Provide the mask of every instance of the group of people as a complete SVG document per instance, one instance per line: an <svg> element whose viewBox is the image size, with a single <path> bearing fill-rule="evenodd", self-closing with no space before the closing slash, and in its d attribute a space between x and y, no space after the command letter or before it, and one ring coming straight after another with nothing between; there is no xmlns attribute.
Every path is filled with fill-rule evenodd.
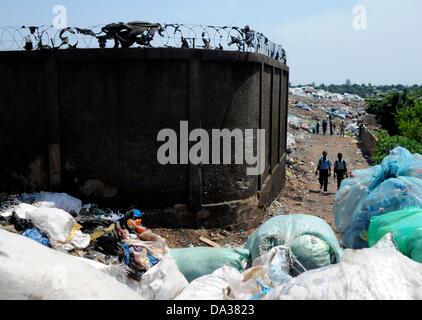
<svg viewBox="0 0 422 320"><path fill-rule="evenodd" d="M322 131L323 135L327 135L328 129L328 127L330 131L330 135L334 135L336 133L337 125L335 120L330 116L328 119L323 119L321 125L319 120L316 121L314 128L315 134L319 135L321 127L322 127ZM343 120L340 125L339 135L343 137L344 138L345 137L345 133L346 125L344 120Z"/></svg>
<svg viewBox="0 0 422 320"><path fill-rule="evenodd" d="M320 191L327 195L328 193L328 186L329 178L332 174L332 163L328 156L327 151L324 151L321 158L319 159L317 169L315 174L318 176L319 174ZM343 158L343 154L339 153L336 160L334 164L334 179L337 179L337 188L340 189L343 180L348 177L348 167L347 163Z"/></svg>

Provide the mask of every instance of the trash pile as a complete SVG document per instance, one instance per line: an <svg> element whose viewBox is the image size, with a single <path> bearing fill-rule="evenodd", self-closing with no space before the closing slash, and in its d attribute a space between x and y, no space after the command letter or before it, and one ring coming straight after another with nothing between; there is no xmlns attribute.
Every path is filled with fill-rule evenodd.
<svg viewBox="0 0 422 320"><path fill-rule="evenodd" d="M322 99L330 100L336 102L363 102L364 100L363 98L357 95L349 94L348 93L342 94L333 93L322 90L317 90L312 87L301 87L297 88L289 88L289 94L293 96L302 97L312 99L317 99L324 100Z"/></svg>
<svg viewBox="0 0 422 320"><path fill-rule="evenodd" d="M359 249L368 247L368 229L373 218L382 215L402 210L414 206L422 208L422 156L418 154L412 154L407 150L401 147L397 147L386 157L380 165L364 170L354 171L351 179L345 180L341 188L335 196L334 210L336 225L338 230L344 234L342 238L344 246L348 248ZM409 211L401 211L402 214Z"/></svg>
<svg viewBox="0 0 422 320"><path fill-rule="evenodd" d="M239 248L205 247L170 249L163 238L155 234L142 224L143 212L136 209L117 211L101 209L94 205L83 205L80 200L63 193L42 193L13 196L1 204L0 217L0 287L9 289L0 291L0 299L51 299L210 300L265 300L422 299L422 192L422 156L412 154L399 146L378 166L353 172L352 178L345 180L335 199L334 209L338 228L343 234L344 247L361 250L342 249L334 232L324 219L306 215L285 215L281 212L264 223L251 234L244 246ZM287 161L291 169L305 172L306 163L296 158Z"/></svg>
<svg viewBox="0 0 422 320"><path fill-rule="evenodd" d="M66 194L50 193L44 193L16 196L3 203L0 215L0 287L11 289L0 293L0 299L40 298L45 299L55 298L64 299L173 299L188 283L184 276L180 273L174 260L171 256L164 240L150 230L142 226L142 211L134 209L123 214L104 211L92 206L83 206L81 201Z"/></svg>

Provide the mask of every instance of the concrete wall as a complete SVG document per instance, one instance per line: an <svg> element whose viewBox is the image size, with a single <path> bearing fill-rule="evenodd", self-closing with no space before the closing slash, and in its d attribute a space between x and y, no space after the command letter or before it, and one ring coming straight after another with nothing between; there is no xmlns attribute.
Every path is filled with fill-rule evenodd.
<svg viewBox="0 0 422 320"><path fill-rule="evenodd" d="M286 141L288 78L289 69L276 61L258 54L209 50L162 49L96 49L35 52L0 52L0 153L0 192L18 192L49 189L68 192L84 200L112 206L136 205L149 212L146 219L152 224L180 226L211 226L233 224L243 225L258 220L262 214L262 209L283 189ZM178 132L180 121L189 121L190 129L202 128L207 129L266 129L266 171L261 177L247 176L245 165L159 165L156 156L161 143L156 141L160 129L171 128Z"/></svg>
<svg viewBox="0 0 422 320"><path fill-rule="evenodd" d="M365 126L362 126L360 132L360 138L362 146L368 153L371 157L373 155L377 144L377 139L373 133Z"/></svg>

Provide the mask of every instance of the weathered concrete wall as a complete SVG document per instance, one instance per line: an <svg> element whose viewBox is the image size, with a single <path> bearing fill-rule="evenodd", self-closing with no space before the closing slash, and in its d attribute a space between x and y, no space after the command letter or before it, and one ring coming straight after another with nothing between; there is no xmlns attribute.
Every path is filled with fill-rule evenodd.
<svg viewBox="0 0 422 320"><path fill-rule="evenodd" d="M373 133L365 126L362 126L360 132L360 138L362 146L369 154L371 156L373 155L377 144L377 139Z"/></svg>
<svg viewBox="0 0 422 320"><path fill-rule="evenodd" d="M186 226L240 224L247 224L259 218L262 213L259 209L268 204L281 190L284 184L288 87L288 67L262 55L236 52L175 49L88 49L35 52L0 52L0 153L0 191L17 192L46 189L66 191L86 201L95 201L106 205L119 206L135 205L151 209L148 219L151 224ZM157 141L157 134L161 129L172 128L178 133L180 121L189 121L190 129L266 129L266 170L261 177L246 176L246 165L160 165L157 160L157 150L163 144Z"/></svg>

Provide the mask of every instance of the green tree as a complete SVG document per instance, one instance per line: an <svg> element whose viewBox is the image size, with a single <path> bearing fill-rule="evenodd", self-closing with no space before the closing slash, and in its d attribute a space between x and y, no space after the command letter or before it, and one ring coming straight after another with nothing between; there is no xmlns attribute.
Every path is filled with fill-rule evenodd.
<svg viewBox="0 0 422 320"><path fill-rule="evenodd" d="M418 102L413 106L407 106L398 111L396 118L396 123L398 127L399 131L401 135L414 140L421 142L422 140L422 102Z"/></svg>

